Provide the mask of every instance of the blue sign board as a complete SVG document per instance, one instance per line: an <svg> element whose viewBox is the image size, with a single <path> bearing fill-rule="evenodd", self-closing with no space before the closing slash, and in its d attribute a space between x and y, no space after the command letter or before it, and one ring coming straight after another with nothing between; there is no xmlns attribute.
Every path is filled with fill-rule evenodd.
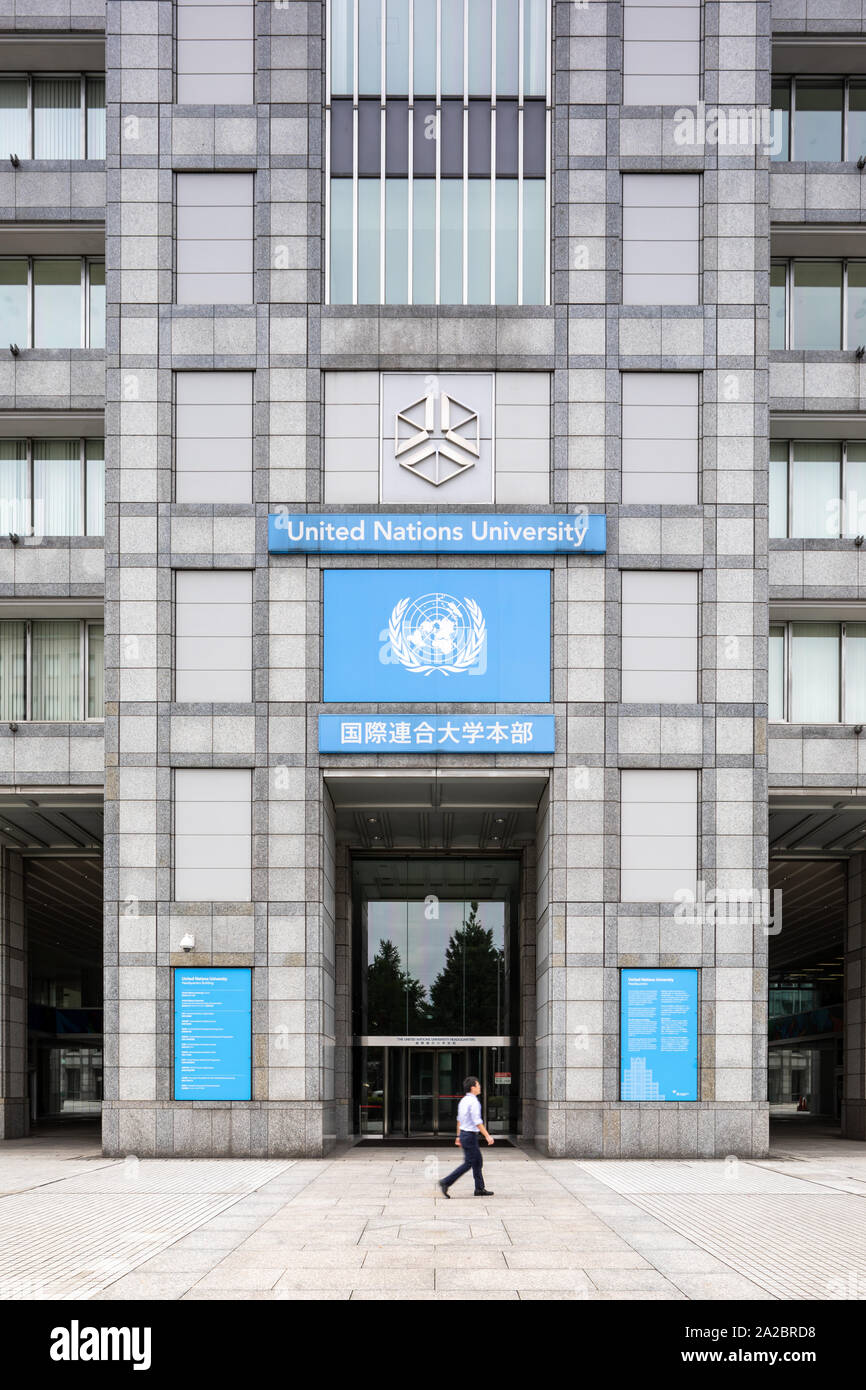
<svg viewBox="0 0 866 1390"><path fill-rule="evenodd" d="M387 716L319 715L319 751L327 753L398 753L410 751L425 753L550 753L554 751L554 716L516 716L484 715L462 716L414 715L401 713Z"/></svg>
<svg viewBox="0 0 866 1390"><path fill-rule="evenodd" d="M179 1100L251 1100L251 970L247 968L210 969L206 968L176 968L175 973L175 1066L174 1099Z"/></svg>
<svg viewBox="0 0 866 1390"><path fill-rule="evenodd" d="M435 569L325 570L324 575L324 701L330 703L547 703L550 698L550 576L549 570Z"/></svg>
<svg viewBox="0 0 866 1390"><path fill-rule="evenodd" d="M698 1097L698 971L694 969L647 969L630 968L621 970L620 1099L624 1101L696 1101Z"/></svg>
<svg viewBox="0 0 866 1390"><path fill-rule="evenodd" d="M606 516L586 513L488 514L370 514L352 513L301 514L279 513L269 515L269 552L273 554L426 554L449 553L560 554L604 554L606 547Z"/></svg>

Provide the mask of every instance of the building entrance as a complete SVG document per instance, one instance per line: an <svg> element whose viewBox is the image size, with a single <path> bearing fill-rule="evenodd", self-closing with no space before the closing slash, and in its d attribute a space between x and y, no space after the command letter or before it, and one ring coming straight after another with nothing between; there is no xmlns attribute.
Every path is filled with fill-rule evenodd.
<svg viewBox="0 0 866 1390"><path fill-rule="evenodd" d="M363 1137L453 1136L465 1076L477 1075L481 1081L483 1114L491 1133L517 1133L519 1128L519 986L518 910L519 860L507 858L358 858L353 861L354 1128Z"/></svg>
<svg viewBox="0 0 866 1390"><path fill-rule="evenodd" d="M359 1132L363 1137L380 1138L435 1136L456 1137L457 1106L463 1094L463 1080L470 1075L478 1076L482 1086L481 1102L486 1127L491 1134L517 1133L517 1095L516 1046L482 1046L439 1048L387 1046L369 1046L361 1049L361 1092L359 1104Z"/></svg>

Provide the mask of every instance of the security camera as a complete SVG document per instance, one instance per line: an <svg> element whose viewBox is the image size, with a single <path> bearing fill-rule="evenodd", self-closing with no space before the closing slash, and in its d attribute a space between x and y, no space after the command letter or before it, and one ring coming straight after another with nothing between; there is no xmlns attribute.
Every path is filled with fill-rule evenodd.
<svg viewBox="0 0 866 1390"><path fill-rule="evenodd" d="M13 167L17 169L20 165L20 160L17 154L11 152L10 156L10 160Z"/></svg>
<svg viewBox="0 0 866 1390"><path fill-rule="evenodd" d="M9 536L10 541L13 546L18 544L20 538L18 534L19 533L11 532L10 531Z"/></svg>
<svg viewBox="0 0 866 1390"><path fill-rule="evenodd" d="M10 353L14 356L12 357L17 357L20 353L19 347L17 343L10 343L9 347L10 349Z"/></svg>
<svg viewBox="0 0 866 1390"><path fill-rule="evenodd" d="M182 950L188 953L195 949L195 939L193 935L188 933L182 937L180 944Z"/></svg>

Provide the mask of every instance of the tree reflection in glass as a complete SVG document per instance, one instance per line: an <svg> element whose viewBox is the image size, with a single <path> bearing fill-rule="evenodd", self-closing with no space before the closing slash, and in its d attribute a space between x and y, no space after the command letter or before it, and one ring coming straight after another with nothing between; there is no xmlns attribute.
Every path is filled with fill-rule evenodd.
<svg viewBox="0 0 866 1390"><path fill-rule="evenodd" d="M377 1035L411 1034L425 1031L427 1024L425 991L423 985L403 970L398 948L393 942L382 939L372 960L368 966L367 989L368 1032Z"/></svg>
<svg viewBox="0 0 866 1390"><path fill-rule="evenodd" d="M507 1031L507 995L505 950L495 944L494 928L486 928L481 920L478 901L472 901L460 923L451 933L438 969L428 988L405 968L396 942L381 937L367 968L367 1031L372 1035L500 1035ZM409 954L417 959L411 936L428 925L422 918L411 923ZM495 933L503 940L503 925Z"/></svg>

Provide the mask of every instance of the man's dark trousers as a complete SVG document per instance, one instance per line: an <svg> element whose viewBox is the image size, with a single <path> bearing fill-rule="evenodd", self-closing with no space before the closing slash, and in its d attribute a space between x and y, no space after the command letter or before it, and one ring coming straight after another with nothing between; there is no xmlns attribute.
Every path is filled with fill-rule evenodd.
<svg viewBox="0 0 866 1390"><path fill-rule="evenodd" d="M458 1179L471 1168L475 1183L475 1191L479 1193L484 1191L484 1181L482 1171L482 1158L479 1133L474 1131L460 1130L460 1143L464 1153L464 1161L443 1180L443 1187L449 1187Z"/></svg>

